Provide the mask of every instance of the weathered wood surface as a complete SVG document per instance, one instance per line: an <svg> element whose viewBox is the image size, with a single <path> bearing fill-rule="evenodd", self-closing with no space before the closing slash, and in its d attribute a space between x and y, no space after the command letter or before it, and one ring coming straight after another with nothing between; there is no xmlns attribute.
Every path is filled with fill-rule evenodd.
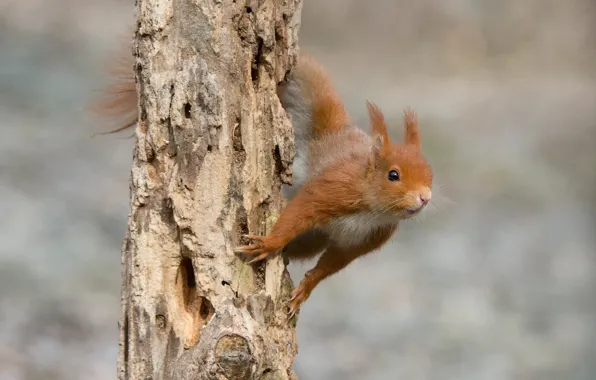
<svg viewBox="0 0 596 380"><path fill-rule="evenodd" d="M232 253L243 233L265 234L274 222L283 204L279 191L280 184L289 182L294 148L291 127L276 96L276 86L296 62L302 0L219 1L179 0L137 0L134 52L140 115L131 176L131 212L122 254L123 281L118 379L293 379L292 363L297 350L294 321L288 321L286 313L291 281L280 258L249 266Z"/></svg>

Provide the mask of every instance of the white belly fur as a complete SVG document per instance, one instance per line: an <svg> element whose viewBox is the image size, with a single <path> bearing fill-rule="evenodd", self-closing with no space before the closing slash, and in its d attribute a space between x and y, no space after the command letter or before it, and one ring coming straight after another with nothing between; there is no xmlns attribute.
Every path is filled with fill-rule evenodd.
<svg viewBox="0 0 596 380"><path fill-rule="evenodd" d="M359 212L354 214L342 217L323 227L323 230L328 233L331 239L338 245L343 247L356 245L361 243L376 229L380 227L398 223L399 219L395 215L377 214L366 212Z"/></svg>

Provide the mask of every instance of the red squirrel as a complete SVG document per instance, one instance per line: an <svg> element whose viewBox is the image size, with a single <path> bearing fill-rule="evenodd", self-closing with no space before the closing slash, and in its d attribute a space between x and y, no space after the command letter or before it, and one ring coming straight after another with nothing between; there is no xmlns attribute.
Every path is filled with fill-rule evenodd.
<svg viewBox="0 0 596 380"><path fill-rule="evenodd" d="M404 135L402 144L393 144L389 139L386 122L380 109L372 102L366 102L372 130L371 136L353 124L325 69L308 54L300 53L297 65L286 82L278 87L279 98L293 126L296 150L293 166L293 185L281 187L288 202L268 236L245 235L251 243L235 248L234 252L252 257L251 262L262 260L280 253L291 260L307 259L321 254L315 267L307 272L304 278L293 291L289 303L289 315L293 316L320 281L343 269L355 259L381 248L397 230L400 221L411 218L422 211L430 203L433 172L420 151L420 135L416 113L409 109L404 112ZM134 125L137 117L137 96L132 71L130 76L124 77L105 92L112 97L94 108L102 115L122 116L123 120L117 131Z"/></svg>

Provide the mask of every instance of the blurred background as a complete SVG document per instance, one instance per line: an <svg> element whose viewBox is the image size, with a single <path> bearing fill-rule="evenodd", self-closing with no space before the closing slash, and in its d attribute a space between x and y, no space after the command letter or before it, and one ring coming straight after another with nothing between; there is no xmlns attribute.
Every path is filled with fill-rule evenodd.
<svg viewBox="0 0 596 380"><path fill-rule="evenodd" d="M596 227L593 217L596 211L596 4L591 0L373 0L305 0L300 44L327 66L354 119L367 126L364 99L374 100L383 108L399 137L403 107L415 106L421 121L424 151L436 173L433 208L417 221L406 222L394 242L380 252L357 261L319 286L302 309L298 328L299 352L294 368L302 380L428 380L591 380L596 378ZM102 71L105 60L129 36L133 20L133 1L101 0L1 0L0 5L0 371L0 380L105 379L115 378L120 290L120 252L128 211L128 185L133 142L127 135L90 138L99 129L82 108L107 79ZM296 283L313 263L290 267Z"/></svg>

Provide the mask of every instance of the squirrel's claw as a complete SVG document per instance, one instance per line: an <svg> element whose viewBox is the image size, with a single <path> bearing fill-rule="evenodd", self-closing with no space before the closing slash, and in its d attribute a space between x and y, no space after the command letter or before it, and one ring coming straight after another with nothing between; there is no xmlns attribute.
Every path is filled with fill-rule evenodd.
<svg viewBox="0 0 596 380"><path fill-rule="evenodd" d="M236 247L232 250L238 254L257 254L262 252L258 252L263 249L263 241L262 237L250 235L243 235L241 236L249 240L256 241L256 243Z"/></svg>
<svg viewBox="0 0 596 380"><path fill-rule="evenodd" d="M244 234L243 237L248 240L254 242L254 243L248 246L253 247L262 248L265 244L264 237L261 236L251 235Z"/></svg>
<svg viewBox="0 0 596 380"><path fill-rule="evenodd" d="M288 318L290 319L294 317L298 309L294 309L293 307L290 307L288 313Z"/></svg>
<svg viewBox="0 0 596 380"><path fill-rule="evenodd" d="M252 264L256 262L260 261L268 257L270 254L269 252L265 252L263 253L249 261L248 264Z"/></svg>
<svg viewBox="0 0 596 380"><path fill-rule="evenodd" d="M233 249L234 253L239 254L252 255L260 253L259 251L261 248L261 246L257 244L254 244L250 245L240 246Z"/></svg>
<svg viewBox="0 0 596 380"><path fill-rule="evenodd" d="M305 301L307 300L310 295L311 290L307 289L305 285L301 283L297 288L292 291L291 296L289 303L289 310L288 314L289 318L292 318L300 308Z"/></svg>
<svg viewBox="0 0 596 380"><path fill-rule="evenodd" d="M244 235L242 236L249 240L254 241L254 243L234 248L234 253L252 256L256 256L249 261L249 264L260 261L275 253L277 249L272 247L267 243L267 239L266 237L251 235Z"/></svg>

